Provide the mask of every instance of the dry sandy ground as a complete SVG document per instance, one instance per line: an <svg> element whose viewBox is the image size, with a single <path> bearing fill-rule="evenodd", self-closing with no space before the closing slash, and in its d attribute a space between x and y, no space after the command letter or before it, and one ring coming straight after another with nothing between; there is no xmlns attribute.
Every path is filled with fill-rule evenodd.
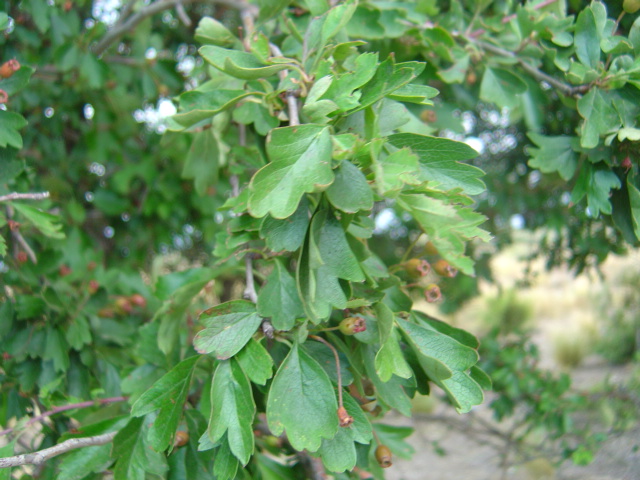
<svg viewBox="0 0 640 480"><path fill-rule="evenodd" d="M389 480L627 480L640 480L640 425L621 436L607 440L592 463L584 468L566 462L555 470L543 458L528 465L501 469L499 451L485 439L476 437L473 432L474 416L492 422L491 413L486 406L481 406L469 416L456 414L450 407L443 406L426 416L419 414L412 419L393 417L389 419L390 423L413 426L416 430L409 441L417 451L412 460L397 459L387 475ZM603 268L605 283L596 275L573 277L570 272L560 269L546 273L540 264L536 265L536 278L531 288L519 289L520 296L531 303L534 311L535 331L534 339L540 347L543 367L557 370L561 369L555 360L555 346L563 342L576 342L576 348L589 348L600 326L598 302L611 300L607 286L631 270L640 271L640 252L636 251L624 258L609 258ZM584 389L591 387L607 378L614 381L623 381L628 375L629 367L611 367L592 355L571 373L574 385ZM496 258L494 268L504 287L509 288L522 278L524 263L517 260L528 252L528 242L521 242L514 249ZM495 294L496 288L488 285L483 288L485 298L478 298L449 320L479 335L486 328L481 321L487 295ZM438 455L434 448L434 442L448 453L444 456Z"/></svg>

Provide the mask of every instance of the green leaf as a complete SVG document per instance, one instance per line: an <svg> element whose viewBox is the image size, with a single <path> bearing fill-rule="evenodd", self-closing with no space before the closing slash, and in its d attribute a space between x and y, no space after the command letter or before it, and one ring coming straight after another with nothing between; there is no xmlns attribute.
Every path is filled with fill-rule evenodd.
<svg viewBox="0 0 640 480"><path fill-rule="evenodd" d="M350 429L350 426L345 428L339 428L335 436L330 439L324 439L318 452L326 469L331 472L339 472L350 471L356 466L357 456L356 450Z"/></svg>
<svg viewBox="0 0 640 480"><path fill-rule="evenodd" d="M358 282L364 281L365 278L357 259L350 247L346 237L345 231L340 223L330 211L326 210L321 210L314 215L312 222L310 231L315 243L318 247L322 265L330 274L336 277L351 281Z"/></svg>
<svg viewBox="0 0 640 480"><path fill-rule="evenodd" d="M415 349L419 356L419 362L431 380L437 384L446 391L460 413L466 413L475 405L480 404L483 400L483 394L478 384L466 372L478 361L478 355L475 350L462 344L450 337L435 330L397 318L397 323L404 332L407 340Z"/></svg>
<svg viewBox="0 0 640 480"><path fill-rule="evenodd" d="M234 106L244 98L251 96L263 95L257 92L248 92L241 90L224 90L217 89L204 91L196 90L183 93L179 98L180 112L170 118L184 128L189 127L205 119L210 119L215 115Z"/></svg>
<svg viewBox="0 0 640 480"><path fill-rule="evenodd" d="M360 106L350 112L353 113L364 109L372 105L410 82L424 69L424 64L416 62L411 62L395 64L391 56L379 65L374 76L361 90L362 94L360 101Z"/></svg>
<svg viewBox="0 0 640 480"><path fill-rule="evenodd" d="M327 197L333 206L342 211L350 213L355 213L361 210L370 210L373 206L373 193L363 173L354 165L345 159L335 171L335 180L326 191Z"/></svg>
<svg viewBox="0 0 640 480"><path fill-rule="evenodd" d="M45 347L41 357L45 360L53 360L53 366L56 372L65 372L68 370L70 363L68 348L68 346L64 337L62 331L49 327L47 331Z"/></svg>
<svg viewBox="0 0 640 480"><path fill-rule="evenodd" d="M116 459L116 463L113 469L114 480L146 480L148 474L154 474L162 476L167 471L166 456L153 450L146 440L148 428L144 423L145 418L133 418L114 438L112 450L112 456Z"/></svg>
<svg viewBox="0 0 640 480"><path fill-rule="evenodd" d="M28 66L21 66L18 70L14 72L12 76L4 79L0 79L0 89L4 90L10 98L11 97L19 92L26 87L34 71L34 69Z"/></svg>
<svg viewBox="0 0 640 480"><path fill-rule="evenodd" d="M381 195L388 196L393 192L399 191L407 184L414 185L420 183L421 172L419 166L419 158L407 148L403 148L385 157L381 155L372 155L373 162L371 167L375 175L376 182L375 185L377 192Z"/></svg>
<svg viewBox="0 0 640 480"><path fill-rule="evenodd" d="M339 428L338 423L336 395L330 380L320 365L295 344L281 365L272 383L267 402L267 419L270 430L276 437L286 431L287 437L292 446L299 451L306 449L314 453L320 448L322 439L333 438Z"/></svg>
<svg viewBox="0 0 640 480"><path fill-rule="evenodd" d="M406 416L411 416L411 403L403 387L407 386L406 380L403 380L393 374L387 382L382 381L376 372L375 365L375 361L376 349L374 345L369 345L361 344L362 353L367 377L373 382L378 398L384 404L396 409L402 414Z"/></svg>
<svg viewBox="0 0 640 480"><path fill-rule="evenodd" d="M164 451L172 445L176 430L182 417L182 413L191 382L191 377L197 361L200 357L196 355L188 358L179 363L166 374L154 383L152 387L139 397L132 407L131 414L138 417L160 410L157 418L151 427L149 433L149 442L156 451Z"/></svg>
<svg viewBox="0 0 640 480"><path fill-rule="evenodd" d="M527 86L525 82L519 77L510 71L502 69L487 67L484 73L480 88L480 99L493 103L502 108L516 108L520 103L520 95L526 92Z"/></svg>
<svg viewBox="0 0 640 480"><path fill-rule="evenodd" d="M286 7L291 3L291 0L258 0L258 4L260 8L259 13L259 21L265 21L277 15Z"/></svg>
<svg viewBox="0 0 640 480"><path fill-rule="evenodd" d="M48 237L59 239L66 238L62 231L62 224L56 223L60 218L36 208L15 202L11 202L11 205L30 222L43 234Z"/></svg>
<svg viewBox="0 0 640 480"><path fill-rule="evenodd" d="M588 93L578 100L577 105L578 111L584 120L581 126L580 131L581 136L580 143L583 148L594 148L598 146L601 136L611 133L617 132L621 124L620 117L614 106L613 99L610 93L597 88L591 88Z"/></svg>
<svg viewBox="0 0 640 480"><path fill-rule="evenodd" d="M18 130L19 130L27 125L27 121L20 114L13 112L9 112L5 110L0 110L0 147L6 148L5 147L10 146L20 150L23 145L22 138Z"/></svg>
<svg viewBox="0 0 640 480"><path fill-rule="evenodd" d="M388 136L389 143L398 148L409 147L419 158L420 162L421 180L435 182L444 189L462 188L468 194L475 195L483 192L486 188L484 184L479 178L484 175L483 171L475 166L459 163L474 158L479 154L473 148L463 143L444 138L406 133L400 133Z"/></svg>
<svg viewBox="0 0 640 480"><path fill-rule="evenodd" d="M6 241L3 236L0 235L0 256L2 256L6 255L7 250L7 246Z"/></svg>
<svg viewBox="0 0 640 480"><path fill-rule="evenodd" d="M574 43L576 50L576 55L582 64L590 68L595 69L598 65L600 58L600 39L593 11L589 6L579 13L576 21L574 39Z"/></svg>
<svg viewBox="0 0 640 480"><path fill-rule="evenodd" d="M465 248L464 241L474 238L479 238L485 241L490 241L490 236L478 226L485 221L485 217L462 204L463 198L457 200L434 192L426 192L422 194L410 193L400 195L397 200L399 205L411 214L429 236L430 241L434 243L440 255L461 271L469 275L473 275L473 261L464 255Z"/></svg>
<svg viewBox="0 0 640 480"><path fill-rule="evenodd" d="M204 44L211 44L221 46L230 45L234 43L237 39L224 25L215 19L209 16L201 18L201 19L195 31L195 40Z"/></svg>
<svg viewBox="0 0 640 480"><path fill-rule="evenodd" d="M234 357L242 368L245 373L252 382L261 385L265 385L267 381L273 376L273 360L267 351L261 343L255 339L251 339L239 353Z"/></svg>
<svg viewBox="0 0 640 480"><path fill-rule="evenodd" d="M628 177L627 182L632 219L633 219L634 231L637 239L640 239L640 191L631 181L630 177Z"/></svg>
<svg viewBox="0 0 640 480"><path fill-rule="evenodd" d="M577 155L576 151L579 147L579 141L576 137L566 136L544 136L530 131L527 135L538 148L529 149L531 157L528 163L530 167L539 169L542 173L549 173L557 171L562 179L567 180L571 179L575 173L577 165Z"/></svg>
<svg viewBox="0 0 640 480"><path fill-rule="evenodd" d="M226 432L227 439L232 452L242 465L246 465L253 454L254 448L253 422L256 409L250 384L245 374L235 360L231 359L219 363L215 372L211 388L211 403L212 407L208 430L208 435L212 442L217 443Z"/></svg>
<svg viewBox="0 0 640 480"><path fill-rule="evenodd" d="M271 131L267 140L267 152L271 162L262 168L255 174L250 183L249 210L254 217L262 217L268 213L278 219L287 218L295 212L303 194L325 189L333 182L334 176L331 166L331 156L332 148L329 130L325 125L304 124L306 125L279 128Z"/></svg>
<svg viewBox="0 0 640 480"><path fill-rule="evenodd" d="M214 462L213 474L216 480L234 480L236 477L236 473L240 466L238 461L231 450L227 438L226 433L221 440L220 445L216 450Z"/></svg>
<svg viewBox="0 0 640 480"><path fill-rule="evenodd" d="M388 95L388 98L394 100L422 105L433 105L433 101L428 100L438 95L438 90L432 87L425 85L408 84L394 91L392 94Z"/></svg>
<svg viewBox="0 0 640 480"><path fill-rule="evenodd" d="M285 219L275 219L270 216L266 216L263 221L260 228L260 235L265 241L267 245L272 251L277 252L284 250L289 251L295 251L301 247L308 229L310 223L309 212L309 203L304 195L293 215Z"/></svg>
<svg viewBox="0 0 640 480"><path fill-rule="evenodd" d="M286 64L276 64L268 65L260 61L257 57L250 53L246 52L223 48L211 45L200 47L199 53L206 61L215 67L233 77L245 80L255 80L268 77L274 75L278 72L291 67Z"/></svg>
<svg viewBox="0 0 640 480"><path fill-rule="evenodd" d="M222 360L230 358L240 351L252 337L263 320L258 314L253 303L243 300L227 302L207 310L202 313L200 318L205 328L196 334L193 344L196 350L203 354L212 354Z"/></svg>
<svg viewBox="0 0 640 480"><path fill-rule="evenodd" d="M218 144L212 132L212 129L207 129L193 134L193 140L185 161L182 172L182 178L187 179L193 179L196 191L201 196L205 196L208 188L215 185L218 179L218 161L219 153Z"/></svg>
<svg viewBox="0 0 640 480"><path fill-rule="evenodd" d="M576 183L572 192L571 199L572 203L578 203L586 194L589 211L589 215L593 217L598 217L601 211L606 214L612 214L612 206L609 199L611 189L617 189L621 187L620 181L616 174L607 167L600 165L594 165L586 161L581 167Z"/></svg>
<svg viewBox="0 0 640 480"><path fill-rule="evenodd" d="M59 468L59 477L68 480L80 480L86 477L92 473L99 473L105 471L113 462L111 455L111 444L106 445L92 446L78 449L68 453L60 463Z"/></svg>
<svg viewBox="0 0 640 480"><path fill-rule="evenodd" d="M271 322L276 330L291 330L295 324L295 319L304 316L304 309L297 292L295 280L289 273L283 264L279 260L275 260L273 270L262 287L258 296L257 309L258 313L263 317L271 317Z"/></svg>
<svg viewBox="0 0 640 480"><path fill-rule="evenodd" d="M414 374L405 359L404 354L398 342L398 336L394 329L391 333L382 345L375 358L375 364L376 372L383 382L389 381L393 375L403 378L409 378Z"/></svg>

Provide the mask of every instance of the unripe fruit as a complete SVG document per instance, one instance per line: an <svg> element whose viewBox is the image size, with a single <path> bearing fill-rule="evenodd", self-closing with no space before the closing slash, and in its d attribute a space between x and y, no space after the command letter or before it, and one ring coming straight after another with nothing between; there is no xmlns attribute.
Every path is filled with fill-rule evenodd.
<svg viewBox="0 0 640 480"><path fill-rule="evenodd" d="M23 251L19 251L16 255L16 259L18 263L23 264L27 262L28 258L28 257L27 253Z"/></svg>
<svg viewBox="0 0 640 480"><path fill-rule="evenodd" d="M189 436L188 432L184 431L177 431L176 434L174 441L174 447L181 447L187 444L189 440Z"/></svg>
<svg viewBox="0 0 640 480"><path fill-rule="evenodd" d="M4 104L7 103L9 97L5 90L0 89L0 104Z"/></svg>
<svg viewBox="0 0 640 480"><path fill-rule="evenodd" d="M432 283L426 286L424 293L427 302L432 303L439 301L442 297L440 289L438 285Z"/></svg>
<svg viewBox="0 0 640 480"><path fill-rule="evenodd" d="M457 269L452 266L445 260L441 259L436 262L433 266L434 269L437 274L443 277L447 277L451 278L457 276Z"/></svg>
<svg viewBox="0 0 640 480"><path fill-rule="evenodd" d="M626 13L632 14L639 10L640 8L640 0L624 0L623 4L623 8Z"/></svg>
<svg viewBox="0 0 640 480"><path fill-rule="evenodd" d="M426 110L426 109L421 112L420 117L423 122L428 123L432 123L436 121L437 119L437 115L435 111L431 110Z"/></svg>
<svg viewBox="0 0 640 480"><path fill-rule="evenodd" d="M364 318L360 317L348 317L341 321L339 325L339 331L345 335L353 335L357 333L364 332L366 329L366 322Z"/></svg>
<svg viewBox="0 0 640 480"><path fill-rule="evenodd" d="M435 245L430 241L425 244L424 251L425 255L436 255L439 253L437 247L436 249Z"/></svg>
<svg viewBox="0 0 640 480"><path fill-rule="evenodd" d="M63 265L59 267L59 275L62 277L69 275L71 272L71 271L70 267L66 265Z"/></svg>
<svg viewBox="0 0 640 480"><path fill-rule="evenodd" d="M95 280L93 279L89 281L88 288L89 293L93 295L94 294L98 291L99 287L99 283Z"/></svg>
<svg viewBox="0 0 640 480"><path fill-rule="evenodd" d="M123 296L116 298L115 304L116 310L120 313L130 313L133 309L132 305L130 301L127 297L121 297Z"/></svg>
<svg viewBox="0 0 640 480"><path fill-rule="evenodd" d="M354 419L353 417L349 415L345 408L342 406L338 408L337 413L339 419L339 423L340 427L347 427L351 425L353 423Z"/></svg>
<svg viewBox="0 0 640 480"><path fill-rule="evenodd" d="M11 59L6 62L0 66L0 77L4 78L8 78L12 76L16 71L20 69L20 63L15 59Z"/></svg>
<svg viewBox="0 0 640 480"><path fill-rule="evenodd" d="M380 467L385 468L389 468L392 464L392 455L390 449L385 445L379 445L376 449L375 453L375 457Z"/></svg>
<svg viewBox="0 0 640 480"><path fill-rule="evenodd" d="M130 302L139 307L143 308L146 306L147 302L145 298L142 295L138 294L134 294L129 297Z"/></svg>
<svg viewBox="0 0 640 480"><path fill-rule="evenodd" d="M430 264L425 260L416 258L412 258L403 264L404 269L410 277L414 278L418 278L426 276L430 272L431 268Z"/></svg>
<svg viewBox="0 0 640 480"><path fill-rule="evenodd" d="M629 156L626 156L621 163L621 167L625 169L625 173L626 173L633 167L632 162Z"/></svg>

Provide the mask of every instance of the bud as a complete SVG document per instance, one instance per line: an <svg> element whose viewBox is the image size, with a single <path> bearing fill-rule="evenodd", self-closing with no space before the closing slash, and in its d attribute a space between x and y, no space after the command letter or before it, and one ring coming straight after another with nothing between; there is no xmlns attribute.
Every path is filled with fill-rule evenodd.
<svg viewBox="0 0 640 480"><path fill-rule="evenodd" d="M380 467L385 468L389 468L392 464L392 455L390 449L385 445L380 445L376 448L375 455L376 459Z"/></svg>
<svg viewBox="0 0 640 480"><path fill-rule="evenodd" d="M425 260L416 258L412 258L403 264L404 269L410 277L414 278L418 278L426 276L430 272L431 268L430 264Z"/></svg>
<svg viewBox="0 0 640 480"><path fill-rule="evenodd" d="M439 301L442 297L440 289L438 285L433 283L426 286L424 293L427 302L432 303Z"/></svg>
<svg viewBox="0 0 640 480"><path fill-rule="evenodd" d="M354 419L353 417L349 415L344 406L340 406L337 411L337 414L339 419L339 423L340 427L347 427L349 426L353 423Z"/></svg>
<svg viewBox="0 0 640 480"><path fill-rule="evenodd" d="M364 332L366 329L366 320L362 317L348 317L341 321L339 325L339 331L345 335L353 335L357 333Z"/></svg>
<svg viewBox="0 0 640 480"><path fill-rule="evenodd" d="M10 59L0 66L0 77L4 78L8 78L12 76L16 71L20 69L20 63L15 59Z"/></svg>
<svg viewBox="0 0 640 480"><path fill-rule="evenodd" d="M437 274L443 277L447 277L451 278L457 276L457 269L452 266L445 260L441 259L436 262L433 267Z"/></svg>

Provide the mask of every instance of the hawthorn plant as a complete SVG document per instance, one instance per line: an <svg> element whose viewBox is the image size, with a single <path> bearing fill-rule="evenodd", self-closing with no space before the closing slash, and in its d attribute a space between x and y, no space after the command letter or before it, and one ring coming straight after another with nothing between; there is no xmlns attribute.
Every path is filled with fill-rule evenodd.
<svg viewBox="0 0 640 480"><path fill-rule="evenodd" d="M635 20L628 35L617 34L625 15L610 19L602 2L585 5L577 16L568 15L565 2L544 1L513 7L507 2L456 2L444 8L433 2L325 1L214 2L220 10L193 1L122 4L116 21L98 17L92 3L23 1L0 15L3 37L19 60L0 69L6 109L0 110L0 191L4 288L0 313L3 435L10 441L0 449L0 467L39 466L33 475L68 479L221 478L382 478L394 455L408 457L407 429L380 423L386 411L411 415L411 397L438 389L461 414L480 404L492 382L478 366L476 337L412 308L416 298L434 302L453 294L451 280L474 276L474 247L490 240L478 202L487 193L482 170L472 164L478 153L466 143L436 135L454 124L451 103L490 102L509 111L513 122L524 121L531 141L529 168L559 175L577 208L576 217L609 247L621 236L633 245L640 238L637 158L632 146L638 140L637 63L640 23ZM388 255L379 248L376 221L387 207L419 231L399 254ZM150 99L170 93L178 111L155 131L144 131L129 114ZM170 269L165 255L147 258L171 238L175 246L197 243L206 253ZM545 107L565 111L569 131L544 118ZM34 453L26 453L22 435L34 438ZM48 192L19 193L39 186Z"/></svg>

